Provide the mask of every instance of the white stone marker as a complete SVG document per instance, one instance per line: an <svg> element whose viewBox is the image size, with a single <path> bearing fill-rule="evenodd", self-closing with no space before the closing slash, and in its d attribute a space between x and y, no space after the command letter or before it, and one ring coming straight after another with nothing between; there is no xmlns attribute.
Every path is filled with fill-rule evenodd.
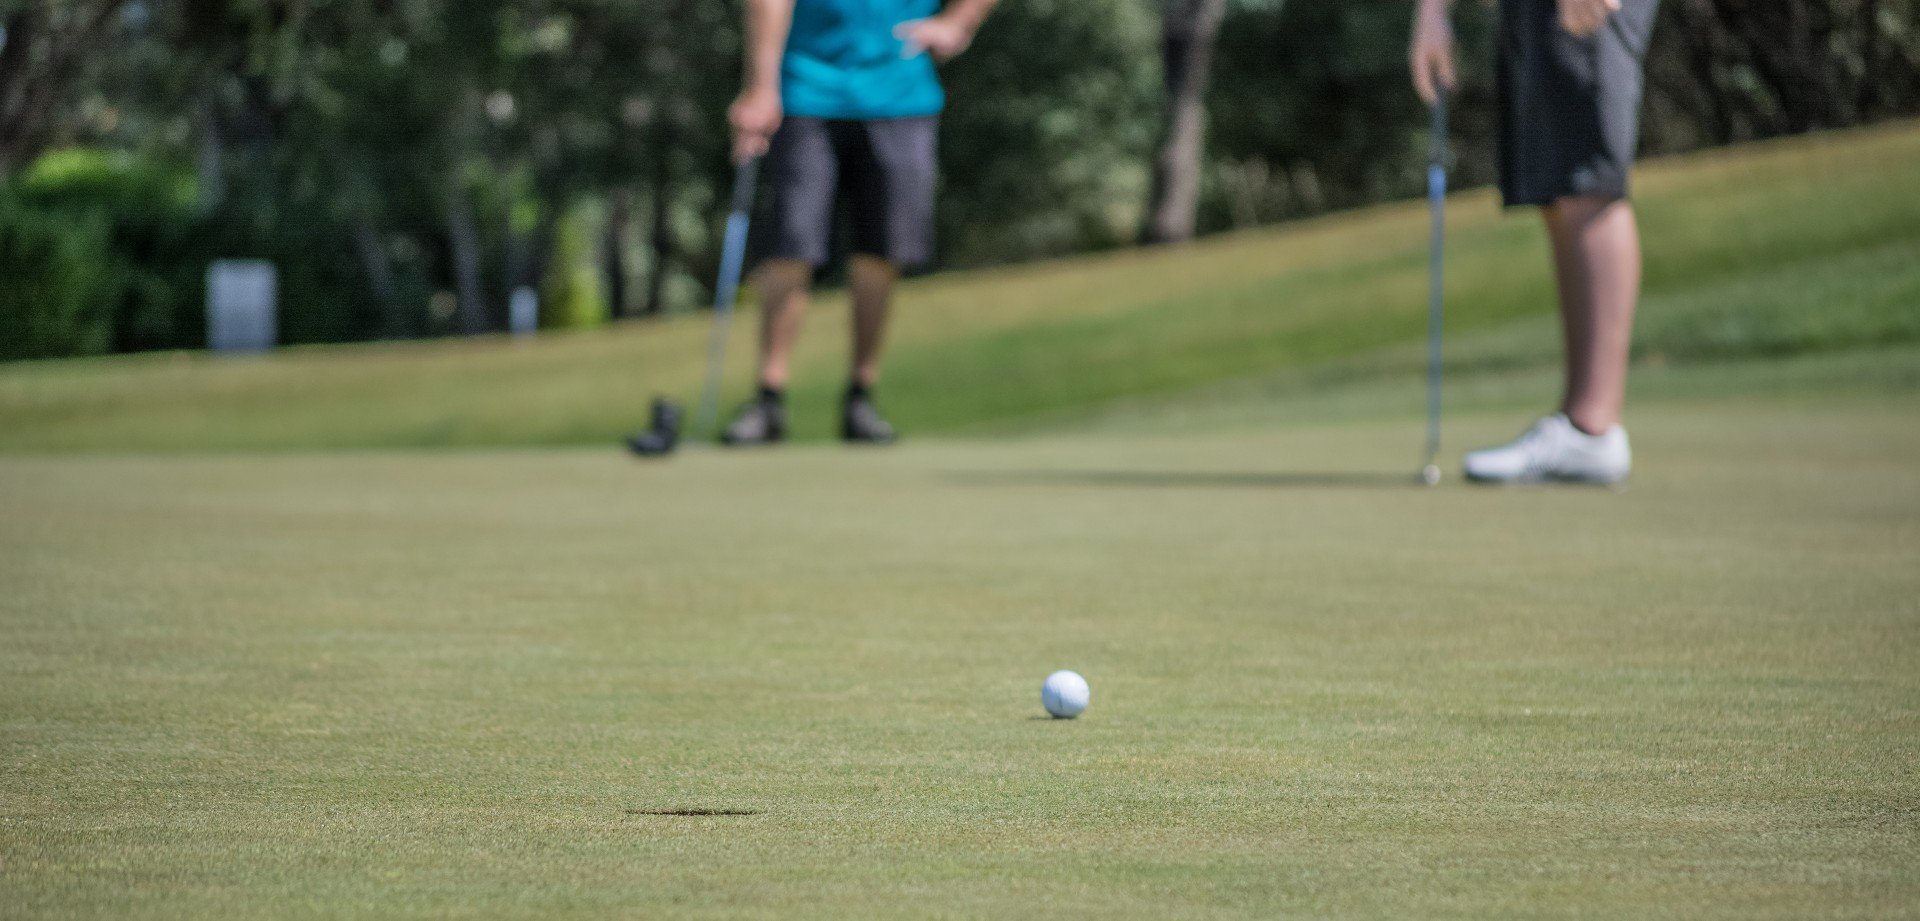
<svg viewBox="0 0 1920 921"><path fill-rule="evenodd" d="M532 287L522 286L514 289L510 295L509 308L509 326L511 333L517 337L527 337L536 333L538 325L539 301L538 293Z"/></svg>
<svg viewBox="0 0 1920 921"><path fill-rule="evenodd" d="M218 260L209 265L207 277L207 340L209 349L216 352L235 353L270 351L277 343L277 271L273 263L262 260Z"/></svg>

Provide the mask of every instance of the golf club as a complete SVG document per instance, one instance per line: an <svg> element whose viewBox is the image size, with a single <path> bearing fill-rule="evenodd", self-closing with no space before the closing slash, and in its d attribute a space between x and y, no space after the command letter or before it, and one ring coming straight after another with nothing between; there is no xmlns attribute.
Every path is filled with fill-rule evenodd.
<svg viewBox="0 0 1920 921"><path fill-rule="evenodd" d="M706 375L694 431L709 435L717 417L719 392L723 380L726 350L733 310L744 267L751 215L757 188L760 160L757 156L742 163L736 169L731 205L726 225L721 263L715 291L714 314Z"/></svg>
<svg viewBox="0 0 1920 921"><path fill-rule="evenodd" d="M1436 462L1441 444L1442 383L1443 365L1445 198L1447 194L1447 164L1448 96L1444 86L1436 86L1436 97L1431 109L1431 132L1428 174L1428 193L1431 215L1428 376L1428 422L1425 461L1419 476L1421 482L1429 486L1437 485L1441 479L1441 471Z"/></svg>
<svg viewBox="0 0 1920 921"><path fill-rule="evenodd" d="M724 236L721 262L716 286L707 367L694 432L709 435L716 419L719 391L723 382L726 349L733 311L744 267L752 207L756 196L760 159L755 157L737 165ZM650 429L627 439L628 448L637 455L648 457L668 455L675 449L681 431L682 411L678 404L664 397L654 400Z"/></svg>

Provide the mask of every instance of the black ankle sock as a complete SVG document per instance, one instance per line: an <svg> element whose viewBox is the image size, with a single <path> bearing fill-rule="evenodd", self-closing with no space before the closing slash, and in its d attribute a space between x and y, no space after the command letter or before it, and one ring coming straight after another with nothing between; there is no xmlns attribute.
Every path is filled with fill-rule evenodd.
<svg viewBox="0 0 1920 921"><path fill-rule="evenodd" d="M762 383L758 388L758 394L757 398L759 402L776 405L784 405L784 389L771 387Z"/></svg>
<svg viewBox="0 0 1920 921"><path fill-rule="evenodd" d="M872 394L871 388L855 380L849 382L846 390L845 397L847 401L871 399Z"/></svg>

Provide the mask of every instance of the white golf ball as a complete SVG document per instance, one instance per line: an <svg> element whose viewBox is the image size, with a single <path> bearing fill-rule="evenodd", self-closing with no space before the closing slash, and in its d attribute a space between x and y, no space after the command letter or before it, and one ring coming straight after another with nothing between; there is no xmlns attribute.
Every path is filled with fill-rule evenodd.
<svg viewBox="0 0 1920 921"><path fill-rule="evenodd" d="M1090 703L1090 689L1086 680L1074 671L1060 670L1050 675L1043 684L1042 695L1043 705L1049 714L1058 719L1072 719L1084 711Z"/></svg>

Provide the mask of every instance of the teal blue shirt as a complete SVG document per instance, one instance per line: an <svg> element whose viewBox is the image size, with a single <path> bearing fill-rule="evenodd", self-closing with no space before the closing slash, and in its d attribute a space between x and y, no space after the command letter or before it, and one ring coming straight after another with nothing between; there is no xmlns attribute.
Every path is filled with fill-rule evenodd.
<svg viewBox="0 0 1920 921"><path fill-rule="evenodd" d="M903 58L903 44L893 33L900 24L937 14L941 0L795 0L791 29L782 64L782 105L789 116L863 120L925 116L939 113L944 108L945 96L930 55L923 53Z"/></svg>

